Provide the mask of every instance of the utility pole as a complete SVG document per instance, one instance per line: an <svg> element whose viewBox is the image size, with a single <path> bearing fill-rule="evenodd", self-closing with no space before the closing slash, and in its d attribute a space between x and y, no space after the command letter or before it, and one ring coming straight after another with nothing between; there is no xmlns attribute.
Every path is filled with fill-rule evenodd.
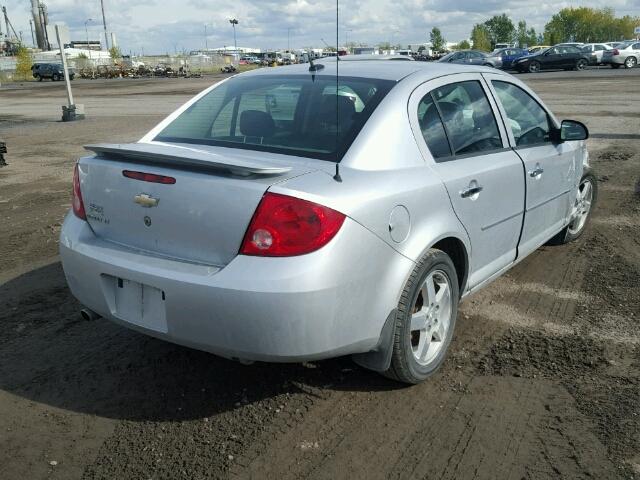
<svg viewBox="0 0 640 480"><path fill-rule="evenodd" d="M103 23L105 39L105 45L107 50L109 50L109 41L107 31L107 27L105 15L104 6L104 0L100 0L101 4L101 8L102 14Z"/></svg>

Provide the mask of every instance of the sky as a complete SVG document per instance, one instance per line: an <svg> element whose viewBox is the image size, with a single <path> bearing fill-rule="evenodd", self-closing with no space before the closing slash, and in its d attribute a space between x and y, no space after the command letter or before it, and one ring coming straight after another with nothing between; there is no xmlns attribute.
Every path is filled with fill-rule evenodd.
<svg viewBox="0 0 640 480"><path fill-rule="evenodd" d="M233 46L233 33L229 18L238 18L237 33L238 46L268 49L315 47L323 47L325 42L335 46L336 28L335 1L293 0L237 0L224 2L212 0L104 0L108 31L115 32L123 53L173 53L208 47ZM371 45L386 42L405 44L427 42L432 27L439 27L447 41L459 41L467 38L473 25L484 21L496 14L507 13L515 23L522 18L539 32L553 14L565 7L587 6L602 8L602 0L549 1L545 0L340 0L339 43L356 42ZM72 39L84 40L86 36L84 24L88 18L89 39L104 39L100 6L100 0L45 0L51 23L64 23L69 26ZM15 30L22 31L24 42L30 43L30 0L0 0L0 5L5 5ZM615 9L617 15L640 15L640 0L608 0L606 5Z"/></svg>

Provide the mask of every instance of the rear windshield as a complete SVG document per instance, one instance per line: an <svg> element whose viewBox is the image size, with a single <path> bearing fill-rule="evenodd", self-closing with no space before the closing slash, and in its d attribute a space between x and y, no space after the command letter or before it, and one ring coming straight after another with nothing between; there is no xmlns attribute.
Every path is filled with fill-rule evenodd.
<svg viewBox="0 0 640 480"><path fill-rule="evenodd" d="M193 104L158 134L155 141L211 145L287 154L339 162L373 111L396 82L385 80L349 77L340 77L337 87L335 76L310 75L278 76L274 75L239 77L233 78L214 89Z"/></svg>

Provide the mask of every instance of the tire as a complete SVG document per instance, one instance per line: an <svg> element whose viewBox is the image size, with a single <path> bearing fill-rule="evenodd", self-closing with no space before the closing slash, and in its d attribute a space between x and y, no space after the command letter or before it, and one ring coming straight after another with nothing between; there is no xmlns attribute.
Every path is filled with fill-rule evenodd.
<svg viewBox="0 0 640 480"><path fill-rule="evenodd" d="M587 170L581 178L579 185L578 194L583 193L587 183L590 184L591 190L590 198L587 211L574 219L568 225L548 242L553 245L559 245L571 242L577 239L583 234L590 219L592 212L597 200L598 191L597 180L595 175L591 170ZM579 203L578 197L573 208L584 211L585 203Z"/></svg>
<svg viewBox="0 0 640 480"><path fill-rule="evenodd" d="M54 82L59 80L59 75L57 74L53 74L52 77L52 81L54 81Z"/></svg>
<svg viewBox="0 0 640 480"><path fill-rule="evenodd" d="M621 65L619 64L612 63L611 66L612 69L616 69L620 68Z"/></svg>
<svg viewBox="0 0 640 480"><path fill-rule="evenodd" d="M539 73L541 69L541 64L537 61L533 61L529 64L528 69L529 73Z"/></svg>
<svg viewBox="0 0 640 480"><path fill-rule="evenodd" d="M36 77L37 81L42 82L43 79L41 75L37 74L36 73L35 79Z"/></svg>
<svg viewBox="0 0 640 480"><path fill-rule="evenodd" d="M412 384L420 383L436 372L443 363L452 338L455 327L459 297L458 279L454 265L449 256L441 250L430 249L417 264L403 289L396 313L393 342L393 349L390 368L382 374L403 383ZM414 327L419 324L426 328L412 330L412 322ZM432 301L424 301L424 297L430 296L435 297Z"/></svg>
<svg viewBox="0 0 640 480"><path fill-rule="evenodd" d="M624 66L628 69L633 68L637 65L637 59L634 57L627 57L624 62Z"/></svg>
<svg viewBox="0 0 640 480"><path fill-rule="evenodd" d="M588 63L587 61L583 59L579 59L576 63L575 70L579 71L583 70L587 67Z"/></svg>

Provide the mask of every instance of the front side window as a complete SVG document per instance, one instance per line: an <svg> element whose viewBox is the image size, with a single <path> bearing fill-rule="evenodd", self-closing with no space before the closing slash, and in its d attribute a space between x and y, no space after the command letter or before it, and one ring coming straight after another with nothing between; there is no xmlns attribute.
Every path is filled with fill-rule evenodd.
<svg viewBox="0 0 640 480"><path fill-rule="evenodd" d="M440 116L445 126L448 138L454 155L463 155L502 148L502 142L492 109L481 85L478 81L465 81L444 86L436 89L431 93L435 102Z"/></svg>
<svg viewBox="0 0 640 480"><path fill-rule="evenodd" d="M264 151L335 161L341 159L375 108L394 85L392 81L341 76L338 87L334 76L291 75L287 76L262 75L233 78L208 93L193 104L162 130L154 140L173 143L185 143Z"/></svg>
<svg viewBox="0 0 640 480"><path fill-rule="evenodd" d="M524 146L544 143L550 141L551 124L547 112L527 93L522 89L511 83L499 81L492 81L498 97L506 113L509 124L515 140L516 146Z"/></svg>

